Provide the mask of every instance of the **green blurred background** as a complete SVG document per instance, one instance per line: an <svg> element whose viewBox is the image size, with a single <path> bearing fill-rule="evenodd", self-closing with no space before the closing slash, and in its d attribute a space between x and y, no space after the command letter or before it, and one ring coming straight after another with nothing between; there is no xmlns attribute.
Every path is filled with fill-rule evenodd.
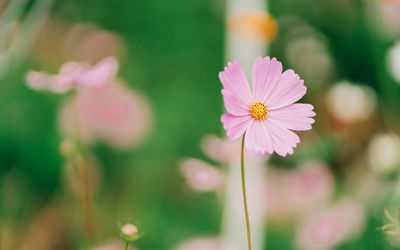
<svg viewBox="0 0 400 250"><path fill-rule="evenodd" d="M94 243L99 244L105 239L118 237L118 223L133 222L145 233L134 245L140 249L170 249L180 241L200 235L219 235L223 208L214 192L197 194L187 188L178 168L179 161L186 156L209 161L200 149L200 141L205 134L222 135L220 116L223 110L218 74L225 64L225 2L220 0L123 1L93 0L81 1L67 0L54 2L49 18L60 21L67 28L83 22L94 23L98 28L116 33L124 43L124 50L119 58L120 68L118 75L129 87L141 93L148 101L152 110L153 122L148 136L140 145L117 150L102 142L91 144L90 149L99 163L102 178L98 189L94 195L97 235ZM337 184L335 197L349 192L344 186L348 166L365 156L366 144L376 131L400 131L399 120L400 86L388 72L385 56L388 50L396 42L396 37L383 35L380 20L377 14L380 2L357 0L348 1L300 0L270 0L267 5L278 24L278 34L270 46L270 54L282 61L285 69L294 68L311 86L304 100L314 105L317 114L313 137L305 142L294 155L284 159L274 156L271 164L289 169L307 160L319 160L329 165ZM79 249L82 245L82 234L79 224L78 200L66 186L64 179L64 160L58 150L63 138L59 131L57 121L58 113L67 96L32 91L25 84L26 73L31 69L48 71L55 73L62 63L56 53L34 45L21 63L14 63L0 81L0 218L3 247L23 241L32 224L44 208L56 206L61 215L60 220L69 226L62 226L59 249ZM336 82L343 79L369 86L376 92L377 100L376 114L372 119L350 126L334 123L324 107L326 91ZM297 35L292 30L304 24L313 36L320 38L335 69L322 80L307 79L288 57L288 45ZM378 201L367 212L366 226L361 236L339 245L337 249L396 249L376 227L384 224L382 202ZM293 227L288 222L270 226L265 234L266 249L296 249ZM42 52L52 54L56 63L46 62L37 58ZM397 184L397 171L382 179L389 185ZM28 1L26 13L37 1ZM349 139L354 130L362 134Z"/></svg>

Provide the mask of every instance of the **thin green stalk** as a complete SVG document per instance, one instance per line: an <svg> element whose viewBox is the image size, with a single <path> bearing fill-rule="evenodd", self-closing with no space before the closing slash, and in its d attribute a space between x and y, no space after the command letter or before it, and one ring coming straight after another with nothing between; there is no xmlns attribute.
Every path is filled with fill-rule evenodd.
<svg viewBox="0 0 400 250"><path fill-rule="evenodd" d="M242 138L241 151L241 173L242 185L243 197L245 213L246 222L247 232L248 250L251 250L251 241L250 224L249 219L247 202L246 189L245 181L244 162L244 149L245 135L246 135L245 132Z"/></svg>
<svg viewBox="0 0 400 250"><path fill-rule="evenodd" d="M129 241L126 241L125 248L125 250L128 250L129 248Z"/></svg>
<svg viewBox="0 0 400 250"><path fill-rule="evenodd" d="M81 160L77 159L79 165L80 183L80 194L82 210L82 217L83 227L85 231L87 238L88 242L91 243L94 241L95 236L95 232L93 212L92 201L91 190L89 190L89 181L88 166L88 162L82 157L79 159Z"/></svg>

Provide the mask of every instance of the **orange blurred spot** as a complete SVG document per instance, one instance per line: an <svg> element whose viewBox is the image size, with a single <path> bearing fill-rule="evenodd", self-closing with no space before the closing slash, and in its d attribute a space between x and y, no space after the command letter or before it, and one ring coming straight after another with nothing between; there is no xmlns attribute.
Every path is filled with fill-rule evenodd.
<svg viewBox="0 0 400 250"><path fill-rule="evenodd" d="M265 12L249 12L245 13L241 13L231 17L228 21L227 25L230 32L239 36L248 38L253 39L259 39L266 42L270 42L274 40L277 34L278 26L276 21L274 17Z"/></svg>

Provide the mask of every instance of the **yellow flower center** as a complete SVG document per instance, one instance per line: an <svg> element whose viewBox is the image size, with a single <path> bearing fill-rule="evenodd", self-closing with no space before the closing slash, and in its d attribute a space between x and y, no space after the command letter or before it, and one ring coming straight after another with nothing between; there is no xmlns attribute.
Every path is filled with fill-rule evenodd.
<svg viewBox="0 0 400 250"><path fill-rule="evenodd" d="M263 120L267 117L268 111L267 107L263 103L259 102L254 102L254 103L250 105L250 112L253 118L257 120Z"/></svg>

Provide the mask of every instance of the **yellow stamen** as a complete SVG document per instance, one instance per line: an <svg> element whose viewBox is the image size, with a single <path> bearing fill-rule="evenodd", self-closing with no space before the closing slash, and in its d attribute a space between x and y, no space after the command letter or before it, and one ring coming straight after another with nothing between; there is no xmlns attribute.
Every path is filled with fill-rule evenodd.
<svg viewBox="0 0 400 250"><path fill-rule="evenodd" d="M254 103L250 105L250 112L253 118L257 120L263 120L267 117L268 111L267 107L263 103L259 102L254 102Z"/></svg>

